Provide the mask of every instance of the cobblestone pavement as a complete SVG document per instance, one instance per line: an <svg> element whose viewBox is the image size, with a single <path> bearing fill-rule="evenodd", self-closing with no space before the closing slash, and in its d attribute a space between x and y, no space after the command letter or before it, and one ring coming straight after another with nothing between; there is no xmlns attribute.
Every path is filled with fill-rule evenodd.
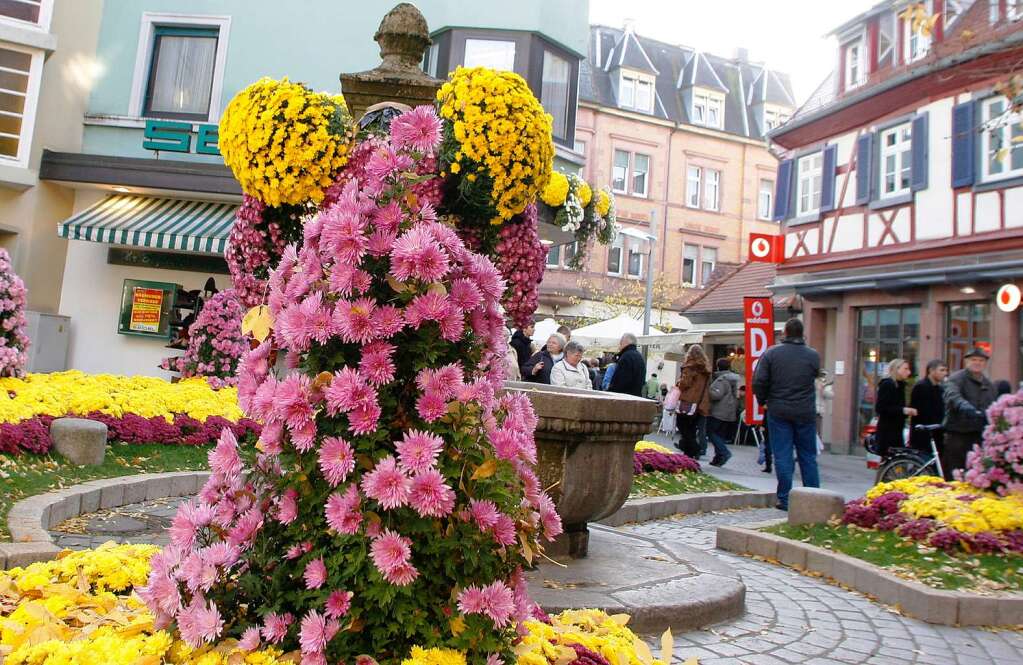
<svg viewBox="0 0 1023 665"><path fill-rule="evenodd" d="M811 665L902 665L917 664L1004 665L1023 663L1023 633L939 626L904 617L856 593L781 566L714 550L715 555L738 571L747 587L746 614L739 619L675 636L675 655L679 663L696 656L700 665L781 665L800 663ZM777 518L783 514L771 508L733 512L710 513L623 527L625 531L661 540L676 540L692 547L713 550L717 525L754 522ZM651 646L657 653L656 639Z"/></svg>
<svg viewBox="0 0 1023 665"><path fill-rule="evenodd" d="M149 543L163 546L170 543L166 532L178 507L188 497L170 497L101 511L69 519L57 525L50 533L57 547L73 549L86 549L96 547L108 541L120 543Z"/></svg>

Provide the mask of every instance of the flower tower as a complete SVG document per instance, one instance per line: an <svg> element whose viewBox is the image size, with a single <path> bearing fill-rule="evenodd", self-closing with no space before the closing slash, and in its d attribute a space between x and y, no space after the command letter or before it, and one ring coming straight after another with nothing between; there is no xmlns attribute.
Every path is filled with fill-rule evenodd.
<svg viewBox="0 0 1023 665"><path fill-rule="evenodd" d="M27 361L27 352L30 342L26 333L27 322L25 316L25 308L27 291L21 278L14 272L9 255L5 249L0 248L0 377L19 377L24 375Z"/></svg>
<svg viewBox="0 0 1023 665"><path fill-rule="evenodd" d="M189 329L188 345L184 356L166 359L161 365L164 369L180 372L182 378L204 376L214 389L229 385L235 385L239 361L249 345L241 330L244 311L235 289L229 289L213 295L203 306L201 311Z"/></svg>

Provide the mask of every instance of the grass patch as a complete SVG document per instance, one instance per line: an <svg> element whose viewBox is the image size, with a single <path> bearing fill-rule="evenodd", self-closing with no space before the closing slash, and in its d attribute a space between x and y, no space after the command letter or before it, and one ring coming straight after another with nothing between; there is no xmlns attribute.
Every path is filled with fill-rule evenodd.
<svg viewBox="0 0 1023 665"><path fill-rule="evenodd" d="M915 580L937 589L986 591L1023 591L1023 556L1012 554L950 554L900 536L894 532L876 531L848 525L806 525L792 526L783 524L763 529L765 531L855 557L886 569L900 576Z"/></svg>
<svg viewBox="0 0 1023 665"><path fill-rule="evenodd" d="M665 472L655 471L634 475L630 498L651 497L681 494L727 491L751 491L746 487L716 478L706 473L689 471L674 474Z"/></svg>
<svg viewBox="0 0 1023 665"><path fill-rule="evenodd" d="M16 456L0 453L0 482L4 488L0 495L0 541L11 538L7 528L7 514L14 503L27 497L72 486L86 481L145 473L198 470L208 470L207 455L212 446L194 446L159 444L108 444L103 465L81 466L70 462L58 454L37 455L24 453Z"/></svg>

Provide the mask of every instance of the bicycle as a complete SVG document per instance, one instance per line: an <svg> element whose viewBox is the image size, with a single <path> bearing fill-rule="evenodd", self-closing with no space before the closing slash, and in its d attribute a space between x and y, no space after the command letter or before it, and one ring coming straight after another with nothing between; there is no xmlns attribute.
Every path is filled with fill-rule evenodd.
<svg viewBox="0 0 1023 665"><path fill-rule="evenodd" d="M920 475L935 475L943 479L944 475L940 457L934 437L934 433L943 429L941 424L916 425L913 430L927 433L931 450L930 456L919 450L908 447L891 447L883 456L883 460L877 472L876 483L887 482L899 479L914 477ZM869 437L865 444L868 450L875 454L881 454L877 448L876 439Z"/></svg>

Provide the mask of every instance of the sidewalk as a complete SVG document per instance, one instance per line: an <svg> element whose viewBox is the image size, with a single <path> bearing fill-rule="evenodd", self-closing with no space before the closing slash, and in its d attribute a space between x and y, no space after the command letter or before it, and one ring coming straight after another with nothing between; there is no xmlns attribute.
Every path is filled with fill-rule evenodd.
<svg viewBox="0 0 1023 665"><path fill-rule="evenodd" d="M864 457L823 453L817 456L822 488L832 490L842 494L847 501L862 496L865 491L874 485L875 471L867 468ZM730 446L733 455L725 467L720 468L709 466L712 449L701 459L701 465L704 471L716 477L733 482L757 490L772 491L776 489L776 479L774 474L763 473L757 463L757 449L752 446ZM663 435L649 434L645 438L674 449L674 444ZM797 463L794 483L794 487L800 486L799 470Z"/></svg>

